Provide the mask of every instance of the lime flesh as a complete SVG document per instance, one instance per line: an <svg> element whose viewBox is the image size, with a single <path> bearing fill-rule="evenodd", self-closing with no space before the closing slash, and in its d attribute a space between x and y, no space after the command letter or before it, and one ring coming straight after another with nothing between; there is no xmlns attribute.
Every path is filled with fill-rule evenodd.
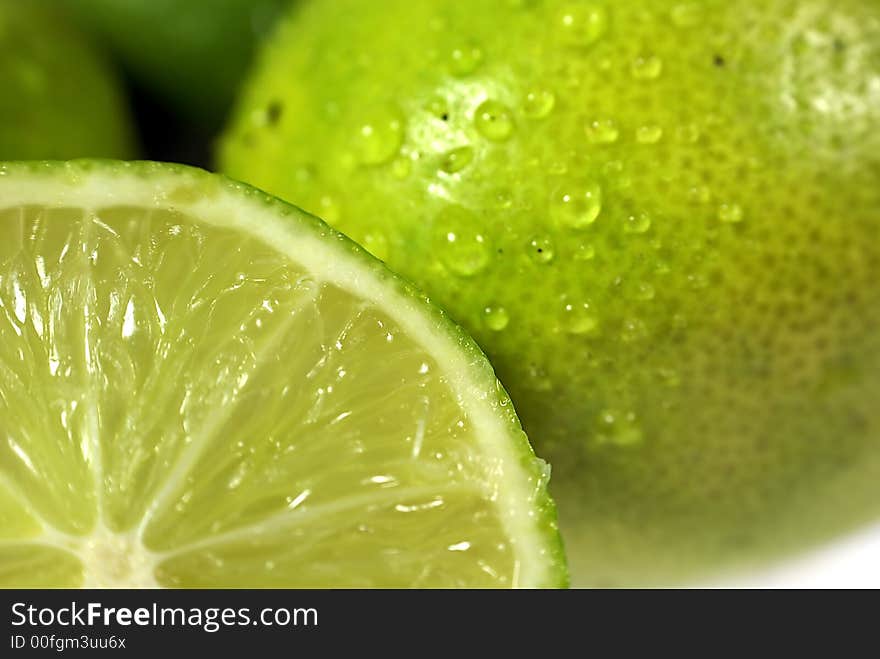
<svg viewBox="0 0 880 659"><path fill-rule="evenodd" d="M12 164L0 167L0 432L0 586L243 586L258 587L549 586L565 584L565 573L544 464L535 458L491 367L473 343L425 300L352 243L307 214L242 185L193 169L162 164L82 163Z"/></svg>

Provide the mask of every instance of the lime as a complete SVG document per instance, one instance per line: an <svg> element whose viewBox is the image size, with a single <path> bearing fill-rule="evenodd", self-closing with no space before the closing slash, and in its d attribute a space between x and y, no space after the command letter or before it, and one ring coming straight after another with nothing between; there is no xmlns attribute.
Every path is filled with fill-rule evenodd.
<svg viewBox="0 0 880 659"><path fill-rule="evenodd" d="M55 0L87 29L102 38L121 59L127 70L140 84L159 95L175 109L194 119L214 124L222 119L248 66L257 41L272 25L276 16L290 0L132 0Z"/></svg>
<svg viewBox="0 0 880 659"><path fill-rule="evenodd" d="M880 145L880 3L870 0L542 0L384 2L315 0L295 8L265 49L220 148L221 167L325 218L430 293L487 350L536 448L554 466L554 489L575 584L665 583L801 547L879 515L880 503Z"/></svg>
<svg viewBox="0 0 880 659"><path fill-rule="evenodd" d="M90 157L130 157L133 152L133 140L126 107L116 79L104 60L81 35L52 13L38 9L36 4L17 0L0 0L0 137L0 159L34 159Z"/></svg>
<svg viewBox="0 0 880 659"><path fill-rule="evenodd" d="M5 164L0 173L0 586L336 587L347 586L557 586L566 581L545 463L535 458L492 368L470 339L413 289L341 235L301 211L244 185L182 166L104 162Z"/></svg>

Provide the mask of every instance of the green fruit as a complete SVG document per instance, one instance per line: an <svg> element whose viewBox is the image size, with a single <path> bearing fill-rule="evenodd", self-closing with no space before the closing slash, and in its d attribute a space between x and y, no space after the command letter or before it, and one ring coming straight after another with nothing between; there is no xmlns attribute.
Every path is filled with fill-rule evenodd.
<svg viewBox="0 0 880 659"><path fill-rule="evenodd" d="M132 157L134 149L127 109L117 81L105 62L80 34L55 15L37 8L34 3L17 0L0 0L0 160L90 157Z"/></svg>
<svg viewBox="0 0 880 659"><path fill-rule="evenodd" d="M173 108L186 114L191 118L214 123L222 118L250 61L257 39L270 27L281 8L288 4L289 0L55 0L84 25L102 37L120 57L133 77L146 87L162 96Z"/></svg>
<svg viewBox="0 0 880 659"><path fill-rule="evenodd" d="M191 168L156 163L79 162L0 165L0 495L0 587L76 586L269 587L548 587L566 584L566 573L543 461L536 459L488 362L471 339L416 291L355 245L315 218L247 186Z"/></svg>
<svg viewBox="0 0 880 659"><path fill-rule="evenodd" d="M320 214L426 290L479 340L508 388L538 453L551 461L561 521L576 584L664 583L766 557L814 542L880 514L880 23L880 4L872 0L708 0L385 2L380 13L370 1L310 2L295 10L266 49L220 148L221 167Z"/></svg>

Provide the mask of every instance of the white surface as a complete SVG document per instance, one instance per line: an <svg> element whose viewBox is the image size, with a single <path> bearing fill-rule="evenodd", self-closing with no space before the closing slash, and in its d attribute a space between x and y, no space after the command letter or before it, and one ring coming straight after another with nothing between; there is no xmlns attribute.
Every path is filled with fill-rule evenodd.
<svg viewBox="0 0 880 659"><path fill-rule="evenodd" d="M875 526L828 545L822 548L780 564L768 570L742 575L709 585L717 587L774 588L880 588L880 526Z"/></svg>

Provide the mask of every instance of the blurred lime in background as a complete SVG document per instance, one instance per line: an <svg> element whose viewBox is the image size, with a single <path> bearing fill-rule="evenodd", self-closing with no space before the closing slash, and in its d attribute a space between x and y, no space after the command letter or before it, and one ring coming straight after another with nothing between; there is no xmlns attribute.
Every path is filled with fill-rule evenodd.
<svg viewBox="0 0 880 659"><path fill-rule="evenodd" d="M135 152L127 105L113 71L95 49L67 22L48 10L43 11L34 3L17 0L0 0L0 160L31 159L66 159L78 157L132 157Z"/></svg>
<svg viewBox="0 0 880 659"><path fill-rule="evenodd" d="M245 72L258 39L272 24L280 9L288 4L290 0L54 0L57 4L64 7L85 27L103 39L122 61L127 71L138 84L156 95L171 108L190 120L214 126L221 121Z"/></svg>

